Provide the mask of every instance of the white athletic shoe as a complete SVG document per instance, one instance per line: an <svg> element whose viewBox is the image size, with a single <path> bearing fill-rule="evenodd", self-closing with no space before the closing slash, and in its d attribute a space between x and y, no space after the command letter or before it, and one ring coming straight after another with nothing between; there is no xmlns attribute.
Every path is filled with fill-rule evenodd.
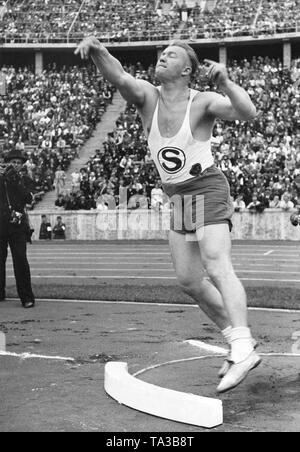
<svg viewBox="0 0 300 452"><path fill-rule="evenodd" d="M220 393L224 393L235 388L236 387L245 380L250 371L254 369L260 365L262 361L261 357L254 351L243 361L238 363L232 363L227 373L216 390Z"/></svg>
<svg viewBox="0 0 300 452"><path fill-rule="evenodd" d="M225 376L228 372L233 362L231 356L230 352L218 374L218 377L221 379L225 377ZM254 349L257 349L258 345L257 341L254 338L253 341L253 345Z"/></svg>

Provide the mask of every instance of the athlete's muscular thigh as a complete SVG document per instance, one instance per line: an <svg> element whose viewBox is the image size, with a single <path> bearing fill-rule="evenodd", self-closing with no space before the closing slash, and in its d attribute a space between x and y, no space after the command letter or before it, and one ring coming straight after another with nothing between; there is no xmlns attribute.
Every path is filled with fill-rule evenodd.
<svg viewBox="0 0 300 452"><path fill-rule="evenodd" d="M169 236L170 246L173 261L178 280L180 285L187 287L200 282L205 276L204 269L201 260L199 247L197 241L187 241L185 235L171 231Z"/></svg>
<svg viewBox="0 0 300 452"><path fill-rule="evenodd" d="M227 224L217 224L213 225L209 225L204 228L204 231L199 239L199 245L201 260L205 269L209 273L228 273L233 272L231 256L231 248L232 248L229 228Z"/></svg>

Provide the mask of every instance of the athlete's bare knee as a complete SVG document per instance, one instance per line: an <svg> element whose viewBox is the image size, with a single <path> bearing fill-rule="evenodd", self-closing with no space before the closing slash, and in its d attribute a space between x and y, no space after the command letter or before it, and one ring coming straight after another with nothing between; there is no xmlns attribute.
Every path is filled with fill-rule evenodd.
<svg viewBox="0 0 300 452"><path fill-rule="evenodd" d="M228 280L235 276L231 262L228 259L224 258L218 258L214 259L208 259L205 263L205 268L208 275L211 279L212 281L217 282L227 281Z"/></svg>
<svg viewBox="0 0 300 452"><path fill-rule="evenodd" d="M178 281L181 288L183 292L189 295L192 295L197 292L198 293L202 291L202 287L204 291L204 280L203 275L195 276L190 275L186 274L188 275L182 275L178 277Z"/></svg>
<svg viewBox="0 0 300 452"><path fill-rule="evenodd" d="M180 286L183 291L184 292L188 294L192 292L193 291L196 284L194 279L193 279L188 276L182 276L178 278L178 281Z"/></svg>

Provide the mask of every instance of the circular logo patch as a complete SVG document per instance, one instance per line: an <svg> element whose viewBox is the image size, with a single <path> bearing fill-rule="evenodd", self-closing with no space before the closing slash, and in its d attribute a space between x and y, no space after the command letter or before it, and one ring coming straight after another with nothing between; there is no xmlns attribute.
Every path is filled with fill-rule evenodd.
<svg viewBox="0 0 300 452"><path fill-rule="evenodd" d="M182 170L186 163L186 156L183 151L177 148L171 147L165 147L159 151L158 156L158 160L163 170L169 174L175 174Z"/></svg>

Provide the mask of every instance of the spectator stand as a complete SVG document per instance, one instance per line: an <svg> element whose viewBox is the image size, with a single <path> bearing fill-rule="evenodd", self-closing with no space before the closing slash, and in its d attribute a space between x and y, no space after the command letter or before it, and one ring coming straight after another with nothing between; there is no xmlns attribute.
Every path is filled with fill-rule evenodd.
<svg viewBox="0 0 300 452"><path fill-rule="evenodd" d="M37 197L36 201L40 200L44 193L52 190L55 177L58 167L65 171L69 166L71 161L78 156L82 146L89 139L110 103L114 90L91 66L82 70L77 67L65 68L58 70L54 64L40 75L36 75L27 68L17 70L12 67L2 67L2 72L6 78L6 93L0 96L0 156L3 160L6 154L12 149L17 148L27 153L28 160L25 166L28 174L33 180L33 190Z"/></svg>

